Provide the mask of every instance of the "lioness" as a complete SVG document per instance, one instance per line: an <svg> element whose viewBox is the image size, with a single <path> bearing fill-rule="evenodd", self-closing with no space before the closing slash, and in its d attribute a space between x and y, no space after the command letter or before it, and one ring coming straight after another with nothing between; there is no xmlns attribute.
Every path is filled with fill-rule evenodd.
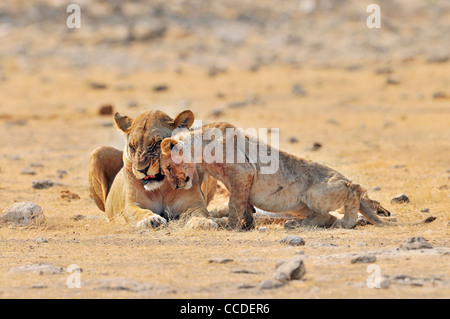
<svg viewBox="0 0 450 319"><path fill-rule="evenodd" d="M165 138L161 144L161 168L173 188L180 188L189 189L190 185L188 181L193 178L195 171L195 164L201 167L208 173L224 183L230 192L229 207L229 225L235 228L252 227L252 216L253 206L272 212L289 212L302 219L297 224L315 226L352 228L356 225L358 211L362 213L369 222L379 225L384 223L375 213L390 215L379 203L368 198L366 192L357 184L353 183L335 170L320 164L297 157L267 145L260 141L241 132L236 136L226 134L226 129L237 129L229 123L213 123L200 128L202 136L216 136L213 142L202 138L201 145L203 157L194 160L191 154L196 154L194 138L196 131L181 133L169 138ZM250 152L252 146L267 147L267 152L279 152L279 168L274 174L265 174L261 173L262 164L259 158L255 159L255 153ZM240 163L228 163L225 155L229 142L233 145L235 160L239 155L246 160ZM205 159L205 149L209 150L215 156L222 151L223 157L213 162ZM338 209L344 209L344 216L341 220L328 213ZM239 140L240 133L244 144L234 145L235 141Z"/></svg>
<svg viewBox="0 0 450 319"><path fill-rule="evenodd" d="M208 214L206 206L214 195L217 181L211 177L203 185L204 195L200 190L199 174L195 173L191 175L191 188L173 190L160 170L160 144L163 138L170 136L173 130L179 128L188 128L194 123L194 114L188 110L182 112L173 119L161 111L153 110L144 113L133 120L127 116L123 116L118 113L115 114L115 121L119 129L126 133L126 144L123 152L110 147L99 147L91 153L89 163L89 186L90 192L98 208L105 211L108 219L112 220L119 215L123 215L127 221L140 228L155 227L166 224L169 217L175 218L179 216L191 216L196 217L189 221L192 226L214 226L214 222L206 218Z"/></svg>

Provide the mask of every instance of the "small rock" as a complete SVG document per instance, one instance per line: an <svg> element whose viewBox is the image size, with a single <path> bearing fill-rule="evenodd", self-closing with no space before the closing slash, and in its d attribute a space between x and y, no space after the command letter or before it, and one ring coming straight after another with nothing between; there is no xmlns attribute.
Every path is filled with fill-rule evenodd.
<svg viewBox="0 0 450 319"><path fill-rule="evenodd" d="M275 280L266 280L262 282L261 282L259 286L259 289L274 289L282 287L286 285L286 283L284 282L279 281Z"/></svg>
<svg viewBox="0 0 450 319"><path fill-rule="evenodd" d="M351 262L352 264L359 263L374 263L376 260L376 256L374 255L360 255L362 256L358 256L352 259Z"/></svg>
<svg viewBox="0 0 450 319"><path fill-rule="evenodd" d="M407 166L404 164L395 164L393 165L389 168L397 169L401 168L405 168Z"/></svg>
<svg viewBox="0 0 450 319"><path fill-rule="evenodd" d="M386 84L391 85L397 85L401 83L400 79L398 78L389 76L386 80Z"/></svg>
<svg viewBox="0 0 450 319"><path fill-rule="evenodd" d="M259 232L263 233L267 231L267 227L259 227L258 230Z"/></svg>
<svg viewBox="0 0 450 319"><path fill-rule="evenodd" d="M228 108L241 108L247 106L247 101L243 100L241 101L239 101L229 102L227 105Z"/></svg>
<svg viewBox="0 0 450 319"><path fill-rule="evenodd" d="M9 272L14 273L36 273L41 275L46 274L61 274L65 272L64 268L44 263L38 263L36 264L31 264L22 266L14 267L10 269L9 268Z"/></svg>
<svg viewBox="0 0 450 319"><path fill-rule="evenodd" d="M107 85L103 83L95 82L90 82L89 85L91 88L96 90L105 89L107 88Z"/></svg>
<svg viewBox="0 0 450 319"><path fill-rule="evenodd" d="M36 239L36 243L39 244L44 243L48 243L48 239L43 237L40 237Z"/></svg>
<svg viewBox="0 0 450 319"><path fill-rule="evenodd" d="M79 214L71 216L71 219L75 221L78 221L83 219L87 217L86 216Z"/></svg>
<svg viewBox="0 0 450 319"><path fill-rule="evenodd" d="M43 289L47 288L47 285L43 284L35 284L30 287L33 289Z"/></svg>
<svg viewBox="0 0 450 319"><path fill-rule="evenodd" d="M376 74L391 74L393 71L391 67L389 66L384 66L377 68L375 71Z"/></svg>
<svg viewBox="0 0 450 319"><path fill-rule="evenodd" d="M304 150L311 151L315 151L319 150L322 146L322 144L317 142L315 142L312 147L307 148Z"/></svg>
<svg viewBox="0 0 450 319"><path fill-rule="evenodd" d="M160 92L167 91L169 89L168 85L164 84L161 84L153 86L152 90L155 92Z"/></svg>
<svg viewBox="0 0 450 319"><path fill-rule="evenodd" d="M224 113L222 109L216 109L211 112L211 116L215 117L219 117L223 115L223 113Z"/></svg>
<svg viewBox="0 0 450 319"><path fill-rule="evenodd" d="M425 223L430 223L434 221L434 219L435 221L437 217L431 216L429 217L428 217L422 222Z"/></svg>
<svg viewBox="0 0 450 319"><path fill-rule="evenodd" d="M240 285L239 284L238 289L248 289L255 288L255 286L250 284L249 284L244 283Z"/></svg>
<svg viewBox="0 0 450 319"><path fill-rule="evenodd" d="M446 93L441 91L436 91L438 92L433 93L433 99L445 99L450 98Z"/></svg>
<svg viewBox="0 0 450 319"><path fill-rule="evenodd" d="M432 245L428 243L428 241L424 238L420 236L416 237L413 237L404 239L401 244L400 248L408 250L425 249L433 249Z"/></svg>
<svg viewBox="0 0 450 319"><path fill-rule="evenodd" d="M273 279L279 281L284 282L292 280L297 280L302 278L306 272L305 266L302 258L297 257L288 260L279 262L276 266L276 270L272 278Z"/></svg>
<svg viewBox="0 0 450 319"><path fill-rule="evenodd" d="M58 169L57 172L58 178L62 179L64 176L68 175L67 171L60 169Z"/></svg>
<svg viewBox="0 0 450 319"><path fill-rule="evenodd" d="M113 113L113 106L109 104L104 104L106 105L103 105L99 108L98 113L100 115L112 115Z"/></svg>
<svg viewBox="0 0 450 319"><path fill-rule="evenodd" d="M262 272L250 270L244 269L236 269L232 271L233 273L242 274L263 274Z"/></svg>
<svg viewBox="0 0 450 319"><path fill-rule="evenodd" d="M226 73L227 70L225 68L215 67L217 66L213 66L208 69L208 75L209 77L213 77L217 75L222 73Z"/></svg>
<svg viewBox="0 0 450 319"><path fill-rule="evenodd" d="M278 241L283 244L288 244L292 246L296 246L305 245L305 241L299 236L293 235L289 235L284 237Z"/></svg>
<svg viewBox="0 0 450 319"><path fill-rule="evenodd" d="M209 260L209 263L218 263L222 264L229 263L234 261L233 259L223 258L214 258Z"/></svg>
<svg viewBox="0 0 450 319"><path fill-rule="evenodd" d="M21 170L21 174L28 175L34 175L37 173L31 168L25 168Z"/></svg>
<svg viewBox="0 0 450 319"><path fill-rule="evenodd" d="M402 194L404 193L400 194L392 198L391 199L391 204L396 203L407 203L409 202L409 198L404 194Z"/></svg>
<svg viewBox="0 0 450 319"><path fill-rule="evenodd" d="M429 208L425 208L419 211L425 213L431 212L430 211L430 209Z"/></svg>
<svg viewBox="0 0 450 319"><path fill-rule="evenodd" d="M128 101L127 105L129 108L133 108L138 106L138 102L135 100L132 100Z"/></svg>
<svg viewBox="0 0 450 319"><path fill-rule="evenodd" d="M373 187L371 191L375 192L376 191L381 191L381 187L377 186L375 187Z"/></svg>
<svg viewBox="0 0 450 319"><path fill-rule="evenodd" d="M58 185L58 183L56 183L50 180L37 180L32 182L32 188L37 189L45 189Z"/></svg>
<svg viewBox="0 0 450 319"><path fill-rule="evenodd" d="M380 288L385 289L389 288L389 287L391 283L391 282L390 278L387 277L383 277L381 280L380 284Z"/></svg>
<svg viewBox="0 0 450 319"><path fill-rule="evenodd" d="M297 137L290 137L289 139L289 143L298 143L299 141Z"/></svg>
<svg viewBox="0 0 450 319"><path fill-rule="evenodd" d="M67 190L63 190L62 192L61 190L61 198L67 200L69 202L73 200L77 200L80 199L80 196Z"/></svg>
<svg viewBox="0 0 450 319"><path fill-rule="evenodd" d="M304 89L302 85L298 84L294 84L291 89L292 94L298 96L304 96L306 95L306 91Z"/></svg>
<svg viewBox="0 0 450 319"><path fill-rule="evenodd" d="M40 206L32 202L22 202L13 204L5 209L0 217L0 221L3 223L24 226L29 225L32 223L36 223L40 222L44 220L44 215Z"/></svg>

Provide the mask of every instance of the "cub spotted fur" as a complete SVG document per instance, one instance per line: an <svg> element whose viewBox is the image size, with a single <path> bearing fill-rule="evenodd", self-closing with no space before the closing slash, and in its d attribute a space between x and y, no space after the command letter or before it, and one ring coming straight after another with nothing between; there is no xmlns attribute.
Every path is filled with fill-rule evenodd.
<svg viewBox="0 0 450 319"><path fill-rule="evenodd" d="M368 198L367 194L359 185L352 182L336 171L321 164L306 160L276 149L240 131L235 136L226 134L226 129L237 129L229 123L213 123L199 128L200 132L193 131L178 134L170 138L165 138L161 144L161 167L163 171L173 188L180 188L189 189L191 180L195 173L195 165L203 168L206 172L224 183L230 193L229 204L229 225L235 228L248 228L253 226L252 212L255 206L266 211L275 212L290 212L300 219L296 223L302 225L353 228L357 222L357 213L361 212L370 223L381 225L385 223L376 214L391 215L379 203ZM186 154L195 154L194 135L200 133L204 136L216 136L207 130L219 130L221 140L214 140L215 152L222 151L223 157L220 161L206 161L204 156L193 163L193 158L187 158ZM265 165L249 151L254 147L267 147L267 152L279 152L279 168L274 174L261 174L261 168ZM227 163L226 157L227 144L232 143L236 159L239 155L246 160L239 163ZM340 220L328 213L342 208L345 216ZM211 141L202 139L202 152L206 149L211 150ZM233 143L241 138L246 141L244 146Z"/></svg>

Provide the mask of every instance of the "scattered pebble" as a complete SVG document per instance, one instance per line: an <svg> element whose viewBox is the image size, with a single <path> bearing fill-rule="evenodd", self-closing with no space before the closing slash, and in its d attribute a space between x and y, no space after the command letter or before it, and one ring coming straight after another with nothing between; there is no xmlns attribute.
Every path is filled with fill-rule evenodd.
<svg viewBox="0 0 450 319"><path fill-rule="evenodd" d="M410 201L408 197L404 194L403 193L396 196L395 196L390 200L391 204L398 203L408 203Z"/></svg>
<svg viewBox="0 0 450 319"><path fill-rule="evenodd" d="M279 281L275 280L264 280L266 281L262 281L259 286L259 289L274 289L282 287L286 285L286 283L284 282Z"/></svg>
<svg viewBox="0 0 450 319"><path fill-rule="evenodd" d="M424 238L420 236L416 236L418 237L413 237L404 239L401 244L400 248L408 250L425 249L431 249L433 248L431 244Z"/></svg>
<svg viewBox="0 0 450 319"><path fill-rule="evenodd" d="M24 226L43 221L44 219L44 215L40 206L32 202L22 202L20 203L15 203L8 207L4 210L0 217L0 221L3 223L16 225L20 226Z"/></svg>
<svg viewBox="0 0 450 319"><path fill-rule="evenodd" d="M305 245L305 241L299 236L293 235L289 235L284 237L278 241L283 244L287 244L292 246L296 246Z"/></svg>
<svg viewBox="0 0 450 319"><path fill-rule="evenodd" d="M386 80L386 84L391 85L397 85L401 83L401 80L398 78L389 76Z"/></svg>
<svg viewBox="0 0 450 319"><path fill-rule="evenodd" d="M95 82L90 82L89 85L91 88L96 90L105 89L107 88L107 85L103 83Z"/></svg>
<svg viewBox="0 0 450 319"><path fill-rule="evenodd" d="M299 141L297 137L290 137L289 139L289 143L298 143Z"/></svg>
<svg viewBox="0 0 450 319"><path fill-rule="evenodd" d="M99 108L98 113L100 115L112 115L113 113L113 106L109 104L104 104L106 105L103 105Z"/></svg>
<svg viewBox="0 0 450 319"><path fill-rule="evenodd" d="M267 227L259 227L258 230L259 232L263 233L267 231Z"/></svg>
<svg viewBox="0 0 450 319"><path fill-rule="evenodd" d="M58 185L58 183L56 183L50 180L35 180L37 181L32 181L32 188L37 189L45 189Z"/></svg>
<svg viewBox="0 0 450 319"><path fill-rule="evenodd" d="M214 258L209 260L209 263L217 263L222 264L229 263L234 261L233 259L223 258Z"/></svg>
<svg viewBox="0 0 450 319"><path fill-rule="evenodd" d="M79 214L71 216L71 219L75 221L78 221L86 218L86 216Z"/></svg>
<svg viewBox="0 0 450 319"><path fill-rule="evenodd" d="M441 91L436 91L438 92L433 93L433 99L445 99L450 98L446 93Z"/></svg>
<svg viewBox="0 0 450 319"><path fill-rule="evenodd" d="M44 243L48 243L48 239L43 237L40 237L36 239L36 243L39 244Z"/></svg>
<svg viewBox="0 0 450 319"><path fill-rule="evenodd" d="M374 255L360 255L362 256L358 256L352 259L351 262L352 264L359 263L374 263L376 260L376 256Z"/></svg>
<svg viewBox="0 0 450 319"><path fill-rule="evenodd" d="M21 170L21 174L28 175L34 175L37 173L31 168L25 168Z"/></svg>
<svg viewBox="0 0 450 319"><path fill-rule="evenodd" d="M153 86L152 90L155 92L160 92L167 91L169 89L168 85L164 84L161 84Z"/></svg>
<svg viewBox="0 0 450 319"><path fill-rule="evenodd" d="M80 199L80 196L67 190L63 190L62 192L61 190L61 198L67 200L69 202L73 201L71 200L76 200Z"/></svg>
<svg viewBox="0 0 450 319"><path fill-rule="evenodd" d="M58 169L57 172L58 178L61 179L65 176L68 175L67 171L60 169Z"/></svg>
<svg viewBox="0 0 450 319"><path fill-rule="evenodd" d="M430 209L429 208L425 208L419 211L425 213L431 212L430 211Z"/></svg>
<svg viewBox="0 0 450 319"><path fill-rule="evenodd" d="M277 263L274 275L271 278L282 282L301 279L305 275L306 271L303 259L299 257L294 258L290 259Z"/></svg>
<svg viewBox="0 0 450 319"><path fill-rule="evenodd" d="M41 275L46 274L61 274L65 272L64 268L44 263L38 263L34 264L31 264L22 266L14 267L9 269L9 272L14 273L36 273Z"/></svg>
<svg viewBox="0 0 450 319"><path fill-rule="evenodd" d="M306 95L306 91L304 89L302 85L298 84L294 84L291 89L292 94L298 96L304 96Z"/></svg>
<svg viewBox="0 0 450 319"><path fill-rule="evenodd" d="M306 151L315 151L319 150L322 146L322 144L317 142L315 142L312 147L305 148Z"/></svg>

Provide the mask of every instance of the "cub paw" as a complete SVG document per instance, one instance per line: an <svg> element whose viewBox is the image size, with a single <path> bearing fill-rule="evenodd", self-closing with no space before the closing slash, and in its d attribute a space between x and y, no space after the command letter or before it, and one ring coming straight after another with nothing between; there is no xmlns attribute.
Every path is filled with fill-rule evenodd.
<svg viewBox="0 0 450 319"><path fill-rule="evenodd" d="M218 224L212 220L207 218L201 217L193 217L187 222L185 227L191 229L204 229L202 230L216 229L218 228Z"/></svg>
<svg viewBox="0 0 450 319"><path fill-rule="evenodd" d="M140 221L136 224L136 226L138 229L142 229L155 228L162 226L166 226L167 224L167 220L162 217L158 215L155 214Z"/></svg>

